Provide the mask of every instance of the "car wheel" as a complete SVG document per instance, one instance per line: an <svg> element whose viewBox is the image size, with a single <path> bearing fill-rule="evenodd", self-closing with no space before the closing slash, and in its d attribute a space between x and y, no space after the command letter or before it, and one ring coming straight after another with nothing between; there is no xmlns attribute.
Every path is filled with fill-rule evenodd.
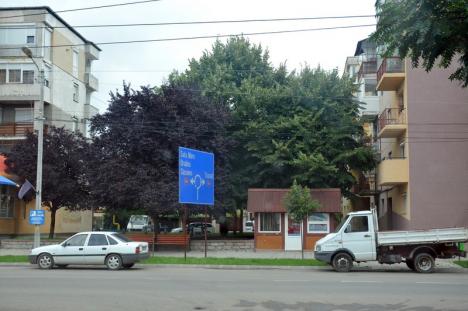
<svg viewBox="0 0 468 311"><path fill-rule="evenodd" d="M415 271L414 261L410 259L406 259L406 262L405 262L408 268L414 271Z"/></svg>
<svg viewBox="0 0 468 311"><path fill-rule="evenodd" d="M129 269L133 267L134 265L134 263L130 263L132 264L123 264L123 266L125 269Z"/></svg>
<svg viewBox="0 0 468 311"><path fill-rule="evenodd" d="M52 255L48 253L42 253L38 258L38 267L41 269L51 269L54 265L54 261Z"/></svg>
<svg viewBox="0 0 468 311"><path fill-rule="evenodd" d="M61 269L63 269L67 267L69 265L65 264L58 264L57 267Z"/></svg>
<svg viewBox="0 0 468 311"><path fill-rule="evenodd" d="M345 253L338 253L333 259L333 268L338 272L349 272L353 266L353 262L352 258L349 254Z"/></svg>
<svg viewBox="0 0 468 311"><path fill-rule="evenodd" d="M106 257L105 263L108 269L113 270L117 270L121 268L122 266L122 260L120 255L116 254L111 254Z"/></svg>
<svg viewBox="0 0 468 311"><path fill-rule="evenodd" d="M435 268L435 261L433 257L430 254L426 253L421 253L417 255L416 256L414 261L415 269L416 271L420 273L430 273L434 272Z"/></svg>

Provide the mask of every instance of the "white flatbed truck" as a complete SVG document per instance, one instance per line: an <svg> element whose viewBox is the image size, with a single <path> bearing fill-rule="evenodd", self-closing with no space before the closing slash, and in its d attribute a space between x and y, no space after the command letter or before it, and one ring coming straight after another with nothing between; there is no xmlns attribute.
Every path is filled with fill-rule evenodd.
<svg viewBox="0 0 468 311"><path fill-rule="evenodd" d="M452 258L457 256L466 257L466 252L459 249L459 243L468 243L468 228L452 228L425 230L403 231L387 231L379 232L376 212L373 208L371 211L362 211L349 213L337 229L335 233L331 233L316 242L314 255L317 260L326 262L339 272L347 272L351 270L354 262L377 261L382 264L392 264L404 262L411 270L422 273L434 273L436 258Z"/></svg>

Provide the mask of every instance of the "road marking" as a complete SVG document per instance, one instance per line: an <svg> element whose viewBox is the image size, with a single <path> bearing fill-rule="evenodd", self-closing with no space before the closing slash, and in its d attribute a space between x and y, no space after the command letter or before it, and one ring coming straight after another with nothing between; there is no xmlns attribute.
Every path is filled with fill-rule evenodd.
<svg viewBox="0 0 468 311"><path fill-rule="evenodd" d="M312 280L272 280L275 282L312 282Z"/></svg>
<svg viewBox="0 0 468 311"><path fill-rule="evenodd" d="M341 280L341 283L383 283L383 281L364 280Z"/></svg>
<svg viewBox="0 0 468 311"><path fill-rule="evenodd" d="M466 285L468 284L457 283L441 282L433 282L427 281L425 282L416 282L416 284L420 284L437 285L454 285L458 286L462 285Z"/></svg>

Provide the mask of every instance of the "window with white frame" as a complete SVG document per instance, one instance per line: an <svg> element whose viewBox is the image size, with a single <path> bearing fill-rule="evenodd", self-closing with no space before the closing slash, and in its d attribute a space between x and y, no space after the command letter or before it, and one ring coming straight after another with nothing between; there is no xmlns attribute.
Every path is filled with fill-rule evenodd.
<svg viewBox="0 0 468 311"><path fill-rule="evenodd" d="M34 65L29 63L23 64L0 64L0 84L18 84L22 83L27 84L34 84L34 77L35 73L34 69Z"/></svg>
<svg viewBox="0 0 468 311"><path fill-rule="evenodd" d="M281 232L281 214L279 213L259 213L259 232L273 232L277 233Z"/></svg>
<svg viewBox="0 0 468 311"><path fill-rule="evenodd" d="M0 186L0 218L11 218L15 215L14 214L15 196L11 186L7 186L4 185Z"/></svg>
<svg viewBox="0 0 468 311"><path fill-rule="evenodd" d="M50 61L51 61L52 57L52 47L51 49L52 41L52 29L48 28L45 28L44 31L44 38L43 42L44 50L43 48L44 59Z"/></svg>
<svg viewBox="0 0 468 311"><path fill-rule="evenodd" d="M73 76L77 77L78 75L78 55L79 55L77 50L73 50Z"/></svg>
<svg viewBox="0 0 468 311"><path fill-rule="evenodd" d="M73 83L73 99L76 103L77 102L79 101L79 85L77 83Z"/></svg>
<svg viewBox="0 0 468 311"><path fill-rule="evenodd" d="M308 217L308 233L329 233L330 231L330 227L329 214L325 213L311 213Z"/></svg>
<svg viewBox="0 0 468 311"><path fill-rule="evenodd" d="M15 123L28 123L33 122L33 109L31 108L15 108Z"/></svg>

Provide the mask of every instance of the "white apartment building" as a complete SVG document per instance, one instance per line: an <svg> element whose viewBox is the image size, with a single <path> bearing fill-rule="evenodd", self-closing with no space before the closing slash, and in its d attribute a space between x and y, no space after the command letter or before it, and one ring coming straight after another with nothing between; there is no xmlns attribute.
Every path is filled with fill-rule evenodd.
<svg viewBox="0 0 468 311"><path fill-rule="evenodd" d="M98 90L98 80L91 74L92 62L99 59L100 48L86 39L48 7L22 7L0 8L0 151L7 151L19 139L23 139L28 131L32 131L34 118L44 114L46 127L52 125L78 131L88 136L89 118L98 112L97 108L93 107L90 102L91 93ZM32 60L22 51L23 46L29 48L32 52L33 58L39 68L44 71L45 80L43 85L44 93L44 107L40 107L41 87L38 69Z"/></svg>

